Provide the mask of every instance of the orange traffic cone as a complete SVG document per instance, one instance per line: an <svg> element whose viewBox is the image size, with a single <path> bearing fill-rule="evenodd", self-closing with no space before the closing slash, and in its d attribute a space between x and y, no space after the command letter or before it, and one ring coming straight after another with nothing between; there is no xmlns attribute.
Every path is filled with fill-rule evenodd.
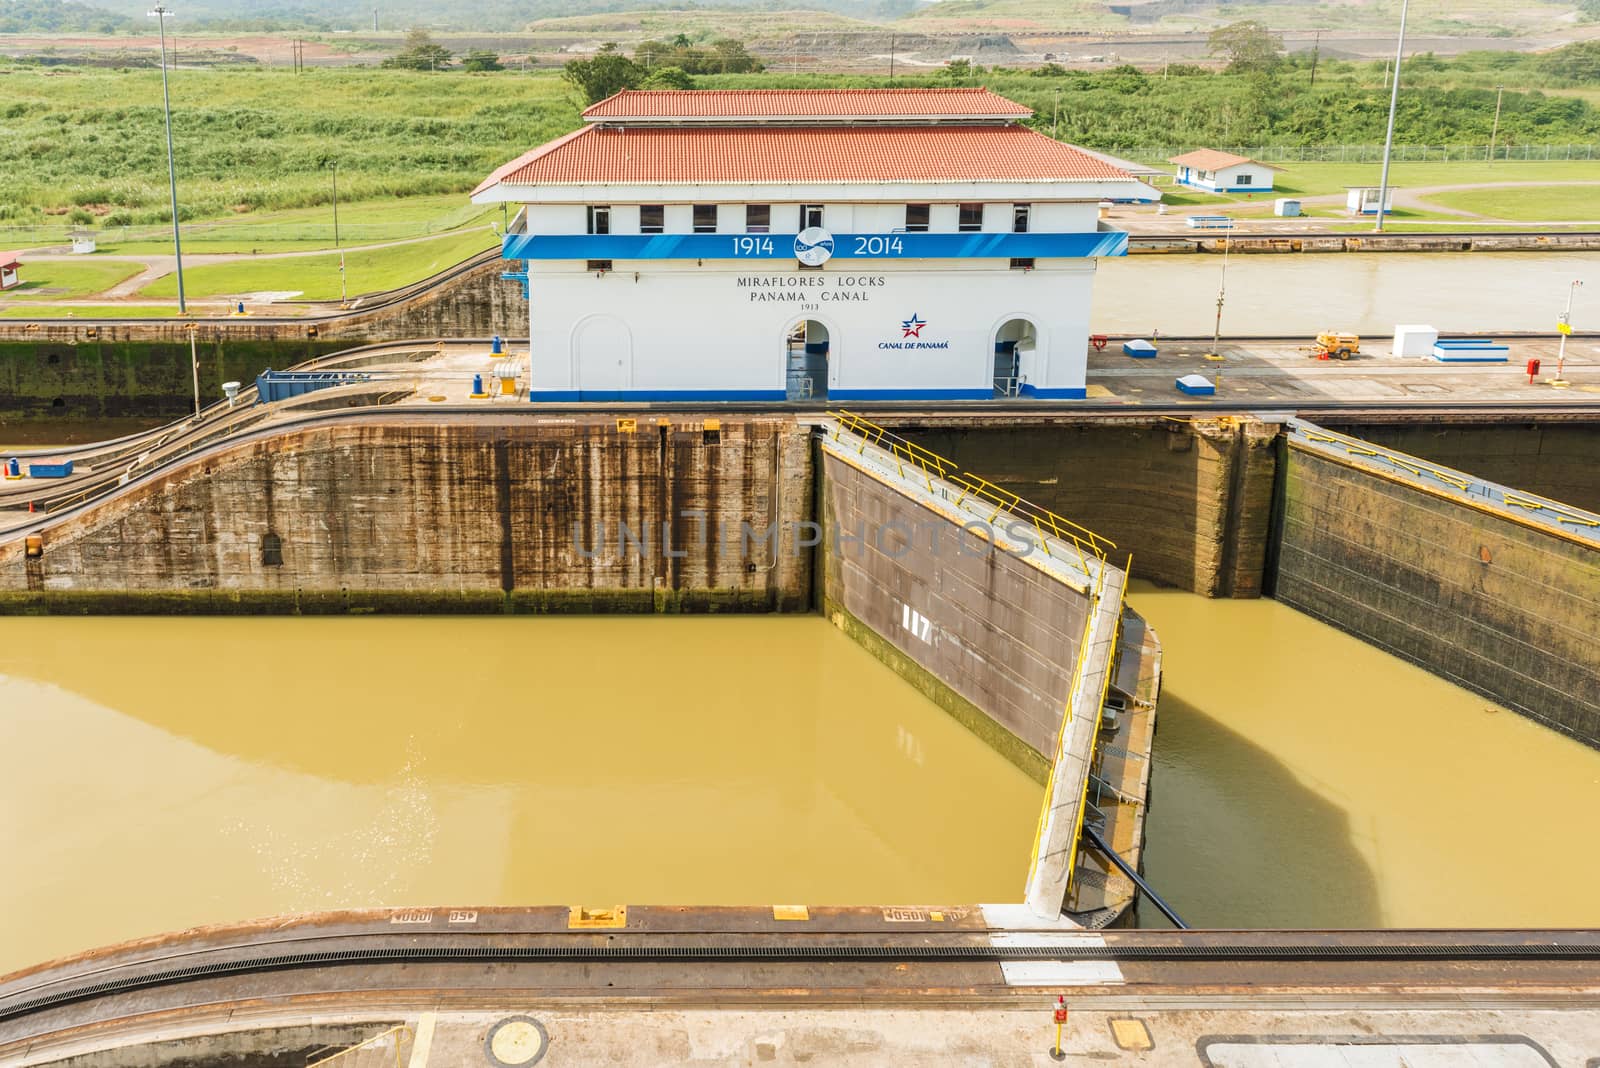
<svg viewBox="0 0 1600 1068"><path fill-rule="evenodd" d="M34 502L30 499L28 510L30 514L35 513L35 507Z"/></svg>

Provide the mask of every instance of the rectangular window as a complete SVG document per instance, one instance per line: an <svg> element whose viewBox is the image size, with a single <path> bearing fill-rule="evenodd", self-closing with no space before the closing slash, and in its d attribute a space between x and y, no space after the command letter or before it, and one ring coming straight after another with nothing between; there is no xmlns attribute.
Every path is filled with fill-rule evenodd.
<svg viewBox="0 0 1600 1068"><path fill-rule="evenodd" d="M1254 179L1253 174L1245 173L1240 173L1235 180L1235 185L1248 187L1254 185Z"/></svg>
<svg viewBox="0 0 1600 1068"><path fill-rule="evenodd" d="M693 229L695 233L716 233L718 226L718 210L715 204L695 204L693 208Z"/></svg>
<svg viewBox="0 0 1600 1068"><path fill-rule="evenodd" d="M590 260L586 261L586 269L591 272L603 273L608 272L613 270L613 260L605 259L607 260Z"/></svg>
<svg viewBox="0 0 1600 1068"><path fill-rule="evenodd" d="M979 203L962 203L959 207L959 221L958 228L960 232L976 232L981 231L983 222L983 205Z"/></svg>
<svg viewBox="0 0 1600 1068"><path fill-rule="evenodd" d="M640 233L645 234L658 234L664 232L664 205L640 205Z"/></svg>
<svg viewBox="0 0 1600 1068"><path fill-rule="evenodd" d="M588 206L587 211L587 232L592 235L604 235L609 233L610 208L606 206Z"/></svg>
<svg viewBox="0 0 1600 1068"><path fill-rule="evenodd" d="M925 232L929 230L930 204L906 204L904 229L908 232Z"/></svg>
<svg viewBox="0 0 1600 1068"><path fill-rule="evenodd" d="M1035 259L1030 257L1028 258L1011 258L1009 265L1011 269L1022 270L1032 270L1035 266Z"/></svg>
<svg viewBox="0 0 1600 1068"><path fill-rule="evenodd" d="M800 226L802 230L813 227L822 228L824 214L822 205L802 205L800 211Z"/></svg>
<svg viewBox="0 0 1600 1068"><path fill-rule="evenodd" d="M1014 204L1013 209L1013 233L1025 233L1030 231L1031 204Z"/></svg>
<svg viewBox="0 0 1600 1068"><path fill-rule="evenodd" d="M745 228L747 233L767 233L770 229L770 205L764 204L750 204L746 206L746 223Z"/></svg>

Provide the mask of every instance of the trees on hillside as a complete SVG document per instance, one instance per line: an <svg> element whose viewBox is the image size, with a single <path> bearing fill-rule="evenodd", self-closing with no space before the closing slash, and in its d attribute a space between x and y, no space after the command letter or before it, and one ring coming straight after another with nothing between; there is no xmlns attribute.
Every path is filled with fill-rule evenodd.
<svg viewBox="0 0 1600 1068"><path fill-rule="evenodd" d="M679 34L670 42L655 40L644 40L635 47L632 59L648 71L665 66L677 67L689 74L734 73L756 72L765 69L762 63L748 53L743 42L732 38L723 38L713 41L709 48L693 46L685 35Z"/></svg>
<svg viewBox="0 0 1600 1068"><path fill-rule="evenodd" d="M1255 20L1243 20L1215 30L1208 36L1208 48L1211 55L1227 58L1229 72L1244 73L1272 70L1280 63L1284 48L1282 36L1271 31L1265 24Z"/></svg>
<svg viewBox="0 0 1600 1068"><path fill-rule="evenodd" d="M637 88L645 77L644 69L620 51L615 43L606 43L589 59L573 59L563 67L563 78L580 90L589 104L596 103L624 89Z"/></svg>
<svg viewBox="0 0 1600 1068"><path fill-rule="evenodd" d="M426 30L414 27L407 34L402 51L382 61L381 66L385 68L419 70L439 70L448 68L453 53L435 42Z"/></svg>
<svg viewBox="0 0 1600 1068"><path fill-rule="evenodd" d="M470 50L463 59L462 68L466 72L500 71L505 69L499 60L498 54L488 50Z"/></svg>

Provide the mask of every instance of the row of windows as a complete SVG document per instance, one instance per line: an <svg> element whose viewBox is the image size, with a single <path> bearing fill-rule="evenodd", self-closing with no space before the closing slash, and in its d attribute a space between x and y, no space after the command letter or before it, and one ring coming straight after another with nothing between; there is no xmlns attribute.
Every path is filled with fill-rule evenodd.
<svg viewBox="0 0 1600 1068"><path fill-rule="evenodd" d="M903 230L907 232L927 232L930 228L932 204L928 203L906 204ZM745 204L745 233L768 233L771 226L771 204ZM692 208L693 233L716 233L718 229L718 204L694 204ZM663 234L665 225L665 204L647 204L640 206L640 232L646 234ZM958 232L980 232L983 227L984 203L961 203L958 208ZM594 205L587 208L587 233L594 235L610 234L611 207ZM1030 230L1031 204L1012 204L1012 232L1024 233ZM801 205L799 226L803 229L823 226L823 205Z"/></svg>

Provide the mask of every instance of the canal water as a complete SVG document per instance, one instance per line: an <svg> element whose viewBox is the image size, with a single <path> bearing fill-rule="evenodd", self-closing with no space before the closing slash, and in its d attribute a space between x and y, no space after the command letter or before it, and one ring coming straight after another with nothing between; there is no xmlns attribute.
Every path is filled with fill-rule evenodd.
<svg viewBox="0 0 1600 1068"><path fill-rule="evenodd" d="M1345 253L1337 254L1241 254L1228 257L1222 335L1308 336L1329 329L1392 337L1395 324L1426 323L1446 332L1532 331L1553 334L1573 280L1589 279L1596 283L1577 290L1572 319L1579 329L1600 329L1600 253ZM1134 255L1097 261L1092 326L1097 332L1207 336L1214 330L1222 255Z"/></svg>
<svg viewBox="0 0 1600 1068"><path fill-rule="evenodd" d="M1600 852L1592 848L1591 821L1600 808L1600 753L1272 600L1219 601L1138 583L1131 601L1162 637L1164 666L1145 860L1147 878L1192 926L1249 928L1600 926ZM1146 906L1140 920L1160 926L1161 916Z"/></svg>
<svg viewBox="0 0 1600 1068"><path fill-rule="evenodd" d="M311 909L392 905L695 903L963 903L1020 899L1041 790L819 617L292 618L0 618L0 972L97 945L195 925ZM1162 634L1165 668L1146 856L1147 875L1193 925L1232 927L1525 926L1600 924L1600 858L1580 830L1600 805L1600 755L1272 601L1217 601L1140 585L1132 600Z"/></svg>
<svg viewBox="0 0 1600 1068"><path fill-rule="evenodd" d="M1021 900L1042 789L817 615L784 617L272 618L0 618L0 974L47 958L174 929L302 910L385 905L845 903L961 903Z"/></svg>

